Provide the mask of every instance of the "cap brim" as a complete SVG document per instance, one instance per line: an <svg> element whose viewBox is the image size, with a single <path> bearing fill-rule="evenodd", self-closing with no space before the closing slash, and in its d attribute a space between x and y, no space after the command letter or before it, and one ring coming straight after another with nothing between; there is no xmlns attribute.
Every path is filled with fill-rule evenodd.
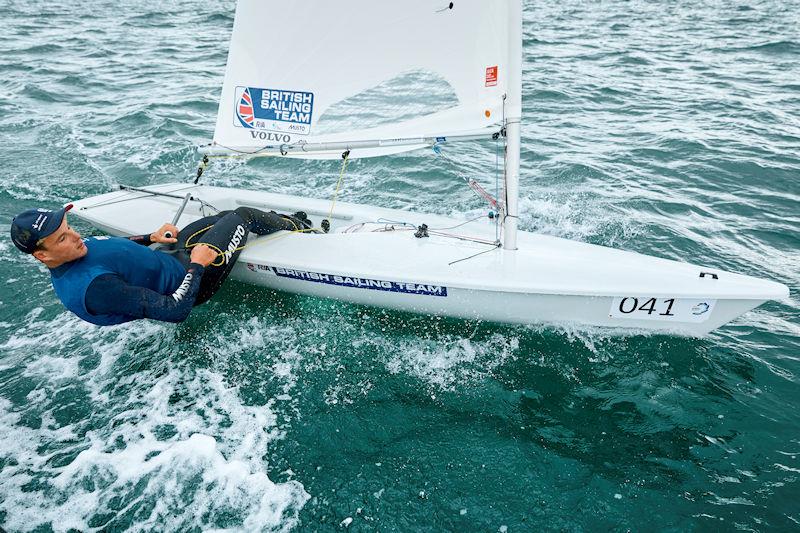
<svg viewBox="0 0 800 533"><path fill-rule="evenodd" d="M62 224L66 212L73 208L73 204L70 203L60 210L52 212L53 216L47 222L40 233L39 240L46 238L56 231Z"/></svg>

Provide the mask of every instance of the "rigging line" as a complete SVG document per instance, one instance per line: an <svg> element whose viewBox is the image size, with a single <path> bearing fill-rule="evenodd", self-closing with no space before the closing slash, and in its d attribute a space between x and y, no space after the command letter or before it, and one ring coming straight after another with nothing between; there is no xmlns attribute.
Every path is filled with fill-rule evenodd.
<svg viewBox="0 0 800 533"><path fill-rule="evenodd" d="M447 233L428 228L430 235L433 235L470 242L475 242L481 244L494 244L499 241L491 241L477 237ZM418 229L415 227L407 228L403 227L397 228L393 227L387 227L370 230L374 233L379 233L410 232Z"/></svg>
<svg viewBox="0 0 800 533"><path fill-rule="evenodd" d="M343 179L345 171L347 166L350 150L349 149L343 152L342 157L343 161L336 189L333 196L330 210L328 220L332 220L333 216L333 213L336 201Z"/></svg>
<svg viewBox="0 0 800 533"><path fill-rule="evenodd" d="M146 198L150 196L156 196L152 194L145 194L142 196L128 197L100 202L87 206L80 207L79 210L91 209L93 208L100 207L133 200Z"/></svg>
<svg viewBox="0 0 800 533"><path fill-rule="evenodd" d="M436 228L428 228L435 231L456 229L457 228L476 221L484 218L486 215L481 215L474 218L465 221L453 226ZM412 229L416 229L418 226L409 222L397 221L392 220L383 218L379 218L375 223L382 224L396 224L406 226L411 226ZM361 223L362 226L369 222L364 222L366 223ZM384 231L382 230L372 230L375 231Z"/></svg>
<svg viewBox="0 0 800 533"><path fill-rule="evenodd" d="M500 241L493 241L465 235L459 235L441 232L436 230L428 229L430 235L432 235L459 240L481 244L495 244ZM374 233L380 233L409 232L414 231L418 228L413 227L411 228L397 228L393 227L389 228L381 228L370 231Z"/></svg>
<svg viewBox="0 0 800 533"><path fill-rule="evenodd" d="M495 219L495 227L496 239L499 241L503 230L500 213L505 213L507 200L504 192L502 202L500 192L499 147L499 142L500 134L495 139L495 153L496 157L495 174L495 197L497 200L501 211ZM503 94L501 110L502 114L502 122L501 133L505 139L506 117L506 109L507 95ZM503 172L504 190L505 188L505 150L504 152L504 165Z"/></svg>
<svg viewBox="0 0 800 533"><path fill-rule="evenodd" d="M108 205L119 202L123 201L127 201L138 198L143 198L147 196L141 196L132 198L127 196L134 192L143 192L130 189L122 189L122 188L116 191L112 191L112 193L117 192L123 193L124 197L122 198L116 198L104 201L98 202L94 204L87 206L82 207L81 209L88 209L100 206ZM144 191L144 193L148 196L154 196L158 194L165 194L152 191ZM185 188L181 188L174 191L167 191L170 192L174 192L182 190L185 190Z"/></svg>
<svg viewBox="0 0 800 533"><path fill-rule="evenodd" d="M430 234L469 242L474 242L482 244L496 244L497 241L492 241L464 235L458 235L440 232L429 230Z"/></svg>
<svg viewBox="0 0 800 533"><path fill-rule="evenodd" d="M483 219L485 215L482 215L466 221L461 223L454 226L441 228L430 228L428 229L438 231L443 230L452 230L478 220Z"/></svg>
<svg viewBox="0 0 800 533"><path fill-rule="evenodd" d="M341 233L353 233L355 232L355 228L363 228L363 226L367 223L361 223L355 224L343 229Z"/></svg>
<svg viewBox="0 0 800 533"><path fill-rule="evenodd" d="M481 215L474 218L465 221L456 225L447 227L433 228L428 228L436 231L445 230L452 230L478 220L483 219L486 215ZM379 218L375 223L380 223L397 224L407 226L411 226L412 229L416 229L417 225L407 222L388 220L390 219Z"/></svg>
<svg viewBox="0 0 800 533"><path fill-rule="evenodd" d="M472 178L469 178L458 170L459 168L455 161L446 156L438 145L434 144L433 149L435 153L441 157L455 169L454 172L458 177L462 179L475 194L490 204L491 207L499 210L499 202L483 189L478 181Z"/></svg>
<svg viewBox="0 0 800 533"><path fill-rule="evenodd" d="M149 191L126 189L113 192L121 192L129 194L127 195L138 192L144 195L140 196L135 196L131 197L127 196L122 198L116 198L86 206L80 207L80 210L84 210L130 201L141 199L154 196L165 196L179 198L179 197L168 194L170 192L176 192L190 188L193 186L189 186L169 191L167 193L155 191ZM195 196L192 196L191 200L199 202L202 207L208 207L217 212L221 211L211 204Z"/></svg>
<svg viewBox="0 0 800 533"><path fill-rule="evenodd" d="M449 266L459 262L468 260L478 256L495 250L501 246L501 243L498 242L493 244L492 248L482 251L467 257L450 262L448 265Z"/></svg>
<svg viewBox="0 0 800 533"><path fill-rule="evenodd" d="M506 140L504 144L504 151L503 153L504 157L503 180L503 199L502 203L503 207L503 222L505 221L505 214L507 210L508 201L507 194L507 174L508 170L506 165L508 144L506 134L507 121L506 112L507 93L504 93L502 101L502 123L503 125L501 131ZM505 228L504 222L500 228L501 234Z"/></svg>
<svg viewBox="0 0 800 533"><path fill-rule="evenodd" d="M89 209L98 207L102 207L119 203L142 199L149 197L156 196L154 193L144 193L144 196L139 196L110 200L106 202L102 202L88 206L84 206L79 208L81 210ZM191 201L196 201L201 204L201 207L208 207L218 213L222 211L211 204L196 197L192 197Z"/></svg>
<svg viewBox="0 0 800 533"><path fill-rule="evenodd" d="M383 224L395 224L411 226L415 228L417 227L416 225L409 222L392 220L382 217L381 217L376 220L376 223Z"/></svg>
<svg viewBox="0 0 800 533"><path fill-rule="evenodd" d="M495 198L499 198L499 136L495 141ZM499 212L495 219L495 232L496 240L499 240Z"/></svg>
<svg viewBox="0 0 800 533"><path fill-rule="evenodd" d="M286 230L271 235L261 236L242 246L240 246L230 251L231 254L244 249L294 234L301 233L318 232L320 228L302 228L304 229ZM224 255L228 250L223 251L215 245L203 242L189 243L189 241L199 234L209 229L212 225L197 231L186 240L184 248L188 250L199 245L205 245L218 253L217 257L221 258L218 264L216 258L210 266L221 266L224 262ZM293 224L297 229L297 224Z"/></svg>
<svg viewBox="0 0 800 533"><path fill-rule="evenodd" d="M302 139L290 144L284 143L280 145L271 144L265 145L252 151L239 150L222 144L217 142L215 145L235 153L231 154L221 155L211 155L207 157L216 158L241 157L258 154L269 149L277 147L281 150L281 155L286 155L286 153L283 149L284 146L301 146L306 143Z"/></svg>
<svg viewBox="0 0 800 533"><path fill-rule="evenodd" d="M393 224L386 224L381 228L377 228L369 231L374 232L384 232L407 231L417 231L417 226L405 224L399 224L399 228ZM406 227L410 225L412 227Z"/></svg>
<svg viewBox="0 0 800 533"><path fill-rule="evenodd" d="M157 191L140 187L136 187L122 184L118 184L119 190L128 191L144 192L156 195L169 196L176 198L184 198L178 195L174 195L173 193L187 190L193 188L193 184L183 186L167 191Z"/></svg>

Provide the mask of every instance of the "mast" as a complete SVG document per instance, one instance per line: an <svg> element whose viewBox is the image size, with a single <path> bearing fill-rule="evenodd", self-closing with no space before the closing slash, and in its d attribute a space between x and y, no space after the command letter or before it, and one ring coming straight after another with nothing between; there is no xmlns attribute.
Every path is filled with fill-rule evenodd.
<svg viewBox="0 0 800 533"><path fill-rule="evenodd" d="M521 98L522 54L522 0L509 0L509 17L508 50L509 54L508 71L508 91L505 102L506 130L505 172L506 214L503 222L504 226L503 248L507 250L516 250L518 215L519 176L520 160L520 126L522 110Z"/></svg>

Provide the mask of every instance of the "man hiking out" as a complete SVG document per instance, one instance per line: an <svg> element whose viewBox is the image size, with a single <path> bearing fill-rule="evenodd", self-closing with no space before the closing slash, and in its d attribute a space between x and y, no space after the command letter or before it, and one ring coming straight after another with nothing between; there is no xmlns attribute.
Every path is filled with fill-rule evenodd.
<svg viewBox="0 0 800 533"><path fill-rule="evenodd" d="M12 242L22 251L30 254L49 268L55 292L66 308L84 320L97 325L114 325L142 318L173 322L185 321L193 306L206 302L218 290L231 271L251 232L263 235L281 230L308 231L311 225L303 213L287 216L246 207L199 219L181 230L171 224L165 224L152 234L127 237L92 237L84 239L67 224L67 212L72 208L70 204L59 210L31 209L16 216L11 225ZM178 251L173 254L147 248L152 243L177 244Z"/></svg>

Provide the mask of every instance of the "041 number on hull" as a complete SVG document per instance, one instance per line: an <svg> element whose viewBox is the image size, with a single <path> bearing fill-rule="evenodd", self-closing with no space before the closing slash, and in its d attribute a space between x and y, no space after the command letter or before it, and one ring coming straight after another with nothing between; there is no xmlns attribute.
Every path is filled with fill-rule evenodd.
<svg viewBox="0 0 800 533"><path fill-rule="evenodd" d="M706 321L712 314L716 303L716 299L680 298L660 298L645 296L624 296L613 299L609 313L609 317L613 318L660 321L667 322L680 322L701 323Z"/></svg>

